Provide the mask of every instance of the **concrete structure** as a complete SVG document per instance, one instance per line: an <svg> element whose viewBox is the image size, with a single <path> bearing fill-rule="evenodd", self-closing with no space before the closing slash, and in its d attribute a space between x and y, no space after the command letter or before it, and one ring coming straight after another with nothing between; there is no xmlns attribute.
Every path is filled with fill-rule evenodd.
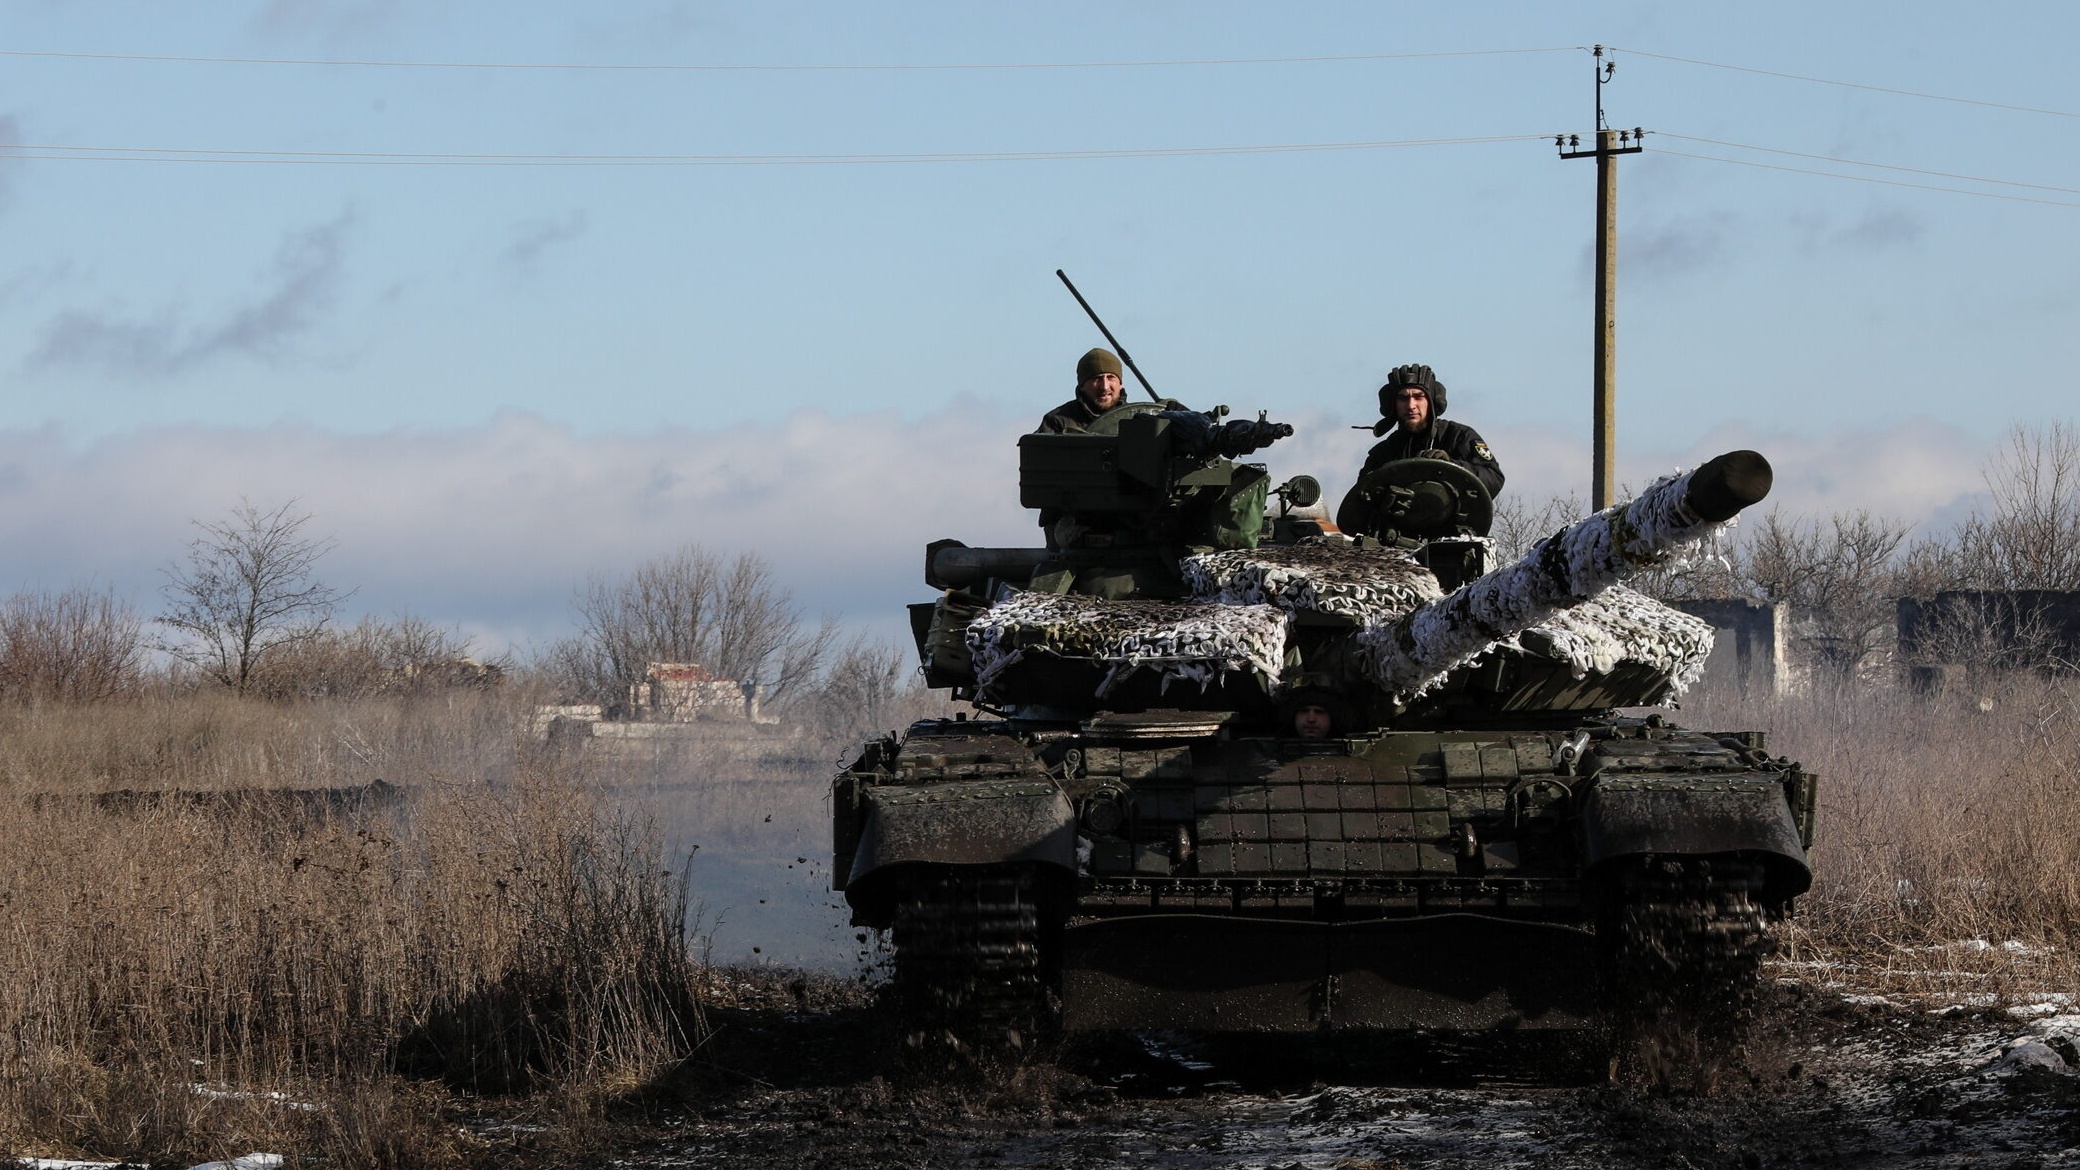
<svg viewBox="0 0 2080 1170"><path fill-rule="evenodd" d="M1669 604L1710 624L1714 630L1714 645L1698 688L1722 693L1767 696L1789 693L1797 686L1797 676L1788 653L1787 636L1790 623L1787 605L1735 599L1678 600Z"/></svg>
<svg viewBox="0 0 2080 1170"><path fill-rule="evenodd" d="M580 724L587 727L604 717L603 708L598 704L537 705L532 722L533 734L539 738L553 735L560 720L567 728Z"/></svg>
<svg viewBox="0 0 2080 1170"><path fill-rule="evenodd" d="M1930 598L1899 598L1896 612L1899 658L1913 684L1936 690L1973 669L2026 669L2054 673L2080 672L2080 592L2040 590L1990 591L1944 591Z"/></svg>
<svg viewBox="0 0 2080 1170"><path fill-rule="evenodd" d="M697 663L650 663L642 681L631 687L630 708L638 720L663 722L719 721L761 723L777 722L760 711L764 688L720 677Z"/></svg>

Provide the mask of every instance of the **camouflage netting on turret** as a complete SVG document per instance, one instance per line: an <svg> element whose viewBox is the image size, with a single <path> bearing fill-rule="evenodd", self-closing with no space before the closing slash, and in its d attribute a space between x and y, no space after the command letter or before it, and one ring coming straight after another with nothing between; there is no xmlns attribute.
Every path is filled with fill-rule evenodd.
<svg viewBox="0 0 2080 1170"><path fill-rule="evenodd" d="M1001 673L1037 650L1064 658L1089 660L1107 669L1095 693L1100 699L1131 674L1144 669L1158 673L1164 690L1179 679L1197 683L1203 690L1224 674L1252 673L1268 684L1279 678L1285 656L1286 630L1284 614L1270 605L1220 605L1190 602L1120 601L1025 592L994 605L968 625L966 637L981 692L988 697Z"/></svg>
<svg viewBox="0 0 2080 1170"><path fill-rule="evenodd" d="M1495 646L1513 644L1519 632L1541 632L1580 674L1622 657L1658 667L1670 676L1672 693L1681 693L1700 673L1712 639L1704 623L1626 589L1612 601L1615 583L1641 568L1665 561L1725 525L1700 519L1686 504L1690 473L1657 480L1636 499L1576 522L1535 545L1523 558L1397 620L1368 623L1356 636L1362 666L1382 689L1411 698L1436 687L1453 670Z"/></svg>
<svg viewBox="0 0 2080 1170"><path fill-rule="evenodd" d="M1233 605L1271 604L1286 612L1315 612L1337 614L1361 620L1391 620L1443 595L1434 576L1408 552L1393 548L1356 548L1334 545L1320 537L1292 546L1216 552L1192 556L1181 562L1182 575L1197 599Z"/></svg>

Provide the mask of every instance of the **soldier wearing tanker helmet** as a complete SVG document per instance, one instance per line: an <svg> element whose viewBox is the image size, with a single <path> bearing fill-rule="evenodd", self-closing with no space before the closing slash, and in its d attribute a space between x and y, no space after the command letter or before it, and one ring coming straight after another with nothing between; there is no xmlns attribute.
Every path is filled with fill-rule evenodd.
<svg viewBox="0 0 2080 1170"><path fill-rule="evenodd" d="M1126 402L1121 359L1104 348L1092 348L1078 360L1076 372L1076 393L1074 398L1051 411L1043 417L1036 433L1074 433L1084 431L1099 417Z"/></svg>
<svg viewBox="0 0 2080 1170"><path fill-rule="evenodd" d="M1382 419L1372 428L1375 435L1387 435L1369 451L1359 477L1384 464L1408 458L1436 458L1453 462L1472 472L1494 497L1503 487L1504 475L1492 451L1473 427L1442 418L1447 406L1446 386L1427 365L1409 364L1393 369L1378 394Z"/></svg>

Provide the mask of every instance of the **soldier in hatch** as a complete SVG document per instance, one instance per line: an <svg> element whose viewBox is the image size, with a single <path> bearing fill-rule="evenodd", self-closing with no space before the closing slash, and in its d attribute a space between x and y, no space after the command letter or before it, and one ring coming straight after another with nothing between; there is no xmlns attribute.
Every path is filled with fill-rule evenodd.
<svg viewBox="0 0 2080 1170"><path fill-rule="evenodd" d="M1117 355L1103 348L1092 348L1077 363L1075 397L1044 416L1035 433L1069 433L1082 432L1101 415L1121 405L1126 399L1122 378L1123 366Z"/></svg>
<svg viewBox="0 0 2080 1170"><path fill-rule="evenodd" d="M1293 719L1294 731L1297 737L1304 739L1320 739L1328 737L1334 729L1333 713L1325 705L1310 703L1296 708Z"/></svg>
<svg viewBox="0 0 2080 1170"><path fill-rule="evenodd" d="M1470 426L1441 418L1446 408L1446 388L1429 366L1409 364L1393 369L1378 394L1382 419L1372 428L1375 435L1387 435L1369 451L1359 477L1386 463L1409 458L1436 458L1453 462L1472 472L1494 497L1499 494L1505 479L1497 460L1479 433Z"/></svg>
<svg viewBox="0 0 2080 1170"><path fill-rule="evenodd" d="M1303 673L1292 681L1280 705L1278 715L1282 735L1289 735L1302 739L1324 739L1346 731L1345 720L1341 712L1342 704L1331 685L1328 676L1317 672Z"/></svg>
<svg viewBox="0 0 2080 1170"><path fill-rule="evenodd" d="M1104 348L1092 348L1077 363L1075 397L1044 416L1035 433L1082 433L1100 416L1122 405L1127 400L1122 379L1123 365L1116 355ZM1055 509L1042 509L1038 523L1046 531L1048 548L1071 547L1087 532L1080 522Z"/></svg>

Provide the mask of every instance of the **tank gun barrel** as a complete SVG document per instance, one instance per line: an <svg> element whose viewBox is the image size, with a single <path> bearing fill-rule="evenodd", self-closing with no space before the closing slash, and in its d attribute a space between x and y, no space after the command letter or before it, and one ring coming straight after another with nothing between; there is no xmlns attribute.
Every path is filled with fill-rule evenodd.
<svg viewBox="0 0 2080 1170"><path fill-rule="evenodd" d="M1521 559L1479 577L1440 599L1421 605L1394 622L1360 632L1361 655L1377 684L1406 697L1426 690L1450 671L1498 641L1516 635L1590 599L1715 532L1745 508L1765 498L1773 481L1769 462L1757 452L1737 451L1718 456L1692 471L1660 480L1633 499L1568 525L1534 545Z"/></svg>

